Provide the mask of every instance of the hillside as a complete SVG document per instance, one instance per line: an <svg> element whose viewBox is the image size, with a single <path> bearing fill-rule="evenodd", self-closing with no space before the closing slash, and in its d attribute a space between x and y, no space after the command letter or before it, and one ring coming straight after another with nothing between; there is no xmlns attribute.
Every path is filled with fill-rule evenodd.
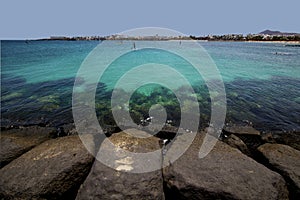
<svg viewBox="0 0 300 200"><path fill-rule="evenodd" d="M267 30L261 32L258 34L273 35L300 35L300 33L290 33L277 31Z"/></svg>

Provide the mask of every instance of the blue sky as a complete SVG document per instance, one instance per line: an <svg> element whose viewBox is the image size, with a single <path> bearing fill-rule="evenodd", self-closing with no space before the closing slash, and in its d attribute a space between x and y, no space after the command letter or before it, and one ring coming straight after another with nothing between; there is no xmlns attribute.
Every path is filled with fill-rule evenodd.
<svg viewBox="0 0 300 200"><path fill-rule="evenodd" d="M198 0L147 0L88 0L84 1L66 0L53 0L49 1L39 0L1 0L0 7L0 21L1 25L0 34L0 39L9 39L42 38L57 35L75 36L84 35L108 35L139 27L147 27L149 26L170 28L189 35L225 34L230 33L256 33L268 29L290 32L300 32L300 0L264 0L208 0L204 1Z"/></svg>

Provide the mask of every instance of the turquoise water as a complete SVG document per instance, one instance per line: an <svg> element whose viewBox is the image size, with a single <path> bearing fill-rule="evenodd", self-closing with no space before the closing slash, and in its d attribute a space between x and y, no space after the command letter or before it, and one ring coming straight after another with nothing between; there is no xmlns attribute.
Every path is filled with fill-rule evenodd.
<svg viewBox="0 0 300 200"><path fill-rule="evenodd" d="M284 46L284 44L268 43L212 42L200 42L212 58L219 70L225 85L227 100L227 113L226 122L239 123L246 120L253 122L254 126L261 130L300 130L300 48ZM85 57L100 43L96 41L1 41L1 125L16 124L48 124L54 126L72 122L72 92L76 74ZM137 49L120 58L111 64L99 82L103 83L97 87L96 107L99 118L109 115L109 101L111 90L119 78L127 71L138 65L157 61L171 66L178 70L195 88L204 120L209 114L210 100L203 80L185 60L160 50L154 49ZM137 111L135 118L140 117L138 112L144 116L151 104L157 101L169 101L165 104L170 107L168 117L176 122L176 113L178 102L170 102L174 98L169 91L155 88L156 97L151 89L145 87L140 90L149 91L145 95L137 93L133 96L131 104L133 110ZM106 41L110 45L105 50L108 54L126 46L126 42L116 41ZM174 82L178 90L189 93L181 88L169 73L159 75ZM130 77L134 81L138 81L144 77ZM148 76L154 75L149 72Z"/></svg>

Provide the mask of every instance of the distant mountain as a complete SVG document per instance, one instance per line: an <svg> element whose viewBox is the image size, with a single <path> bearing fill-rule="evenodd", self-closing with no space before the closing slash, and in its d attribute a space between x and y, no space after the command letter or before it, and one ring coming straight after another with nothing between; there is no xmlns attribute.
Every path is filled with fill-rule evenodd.
<svg viewBox="0 0 300 200"><path fill-rule="evenodd" d="M277 31L267 30L261 32L258 34L273 35L300 35L300 33L289 33Z"/></svg>

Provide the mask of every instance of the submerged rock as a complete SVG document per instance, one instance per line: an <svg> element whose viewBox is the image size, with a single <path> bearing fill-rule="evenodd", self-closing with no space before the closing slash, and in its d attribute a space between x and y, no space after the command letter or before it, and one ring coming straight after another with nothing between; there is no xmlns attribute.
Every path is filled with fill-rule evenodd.
<svg viewBox="0 0 300 200"><path fill-rule="evenodd" d="M265 159L267 159L269 165L277 171L283 176L285 177L289 185L292 200L293 199L300 199L300 151L296 150L289 146L280 144L264 144L258 148L258 151L261 152Z"/></svg>
<svg viewBox="0 0 300 200"><path fill-rule="evenodd" d="M145 153L157 150L160 150L159 143L159 139L152 136L143 131L139 131L134 129L126 130L126 132L130 132L130 134L123 132L113 134L111 137L105 139L100 148L97 157L101 162L97 160L95 161L91 171L87 178L80 188L76 199L99 199L103 200L120 199L135 199L139 200L144 199L164 199L162 174L160 168L157 170L144 173L136 173L135 169L141 167L139 164L154 165L160 167L162 162L161 155L154 159L146 160L142 163L139 163L132 154L130 153ZM111 168L102 163L108 159L112 161ZM111 141L115 146L109 146ZM125 151L132 152L127 154ZM136 138L138 137L144 137L142 138Z"/></svg>
<svg viewBox="0 0 300 200"><path fill-rule="evenodd" d="M278 174L272 171L243 154L239 151L222 142L218 141L211 152L205 157L199 160L199 150L202 143L202 136L197 135L193 143L187 151L177 160L172 164L164 169L163 175L167 190L166 197L170 199L269 199L288 199L288 193L284 179Z"/></svg>
<svg viewBox="0 0 300 200"><path fill-rule="evenodd" d="M1 101L5 102L6 101L11 101L12 100L23 96L23 93L21 92L12 92L14 93L10 93L1 97Z"/></svg>
<svg viewBox="0 0 300 200"><path fill-rule="evenodd" d="M50 140L43 143L24 154L7 165L0 170L0 199L69 199L76 194L78 188L88 174L94 158L85 148L78 136L68 136ZM87 135L85 137L89 137L92 145L93 145L92 137Z"/></svg>
<svg viewBox="0 0 300 200"><path fill-rule="evenodd" d="M17 129L13 129L1 131L0 146L1 146L0 153L0 167L2 167L31 149L36 146L47 140L48 140L55 134L56 130L55 128L45 127L32 126L30 127L21 128Z"/></svg>

